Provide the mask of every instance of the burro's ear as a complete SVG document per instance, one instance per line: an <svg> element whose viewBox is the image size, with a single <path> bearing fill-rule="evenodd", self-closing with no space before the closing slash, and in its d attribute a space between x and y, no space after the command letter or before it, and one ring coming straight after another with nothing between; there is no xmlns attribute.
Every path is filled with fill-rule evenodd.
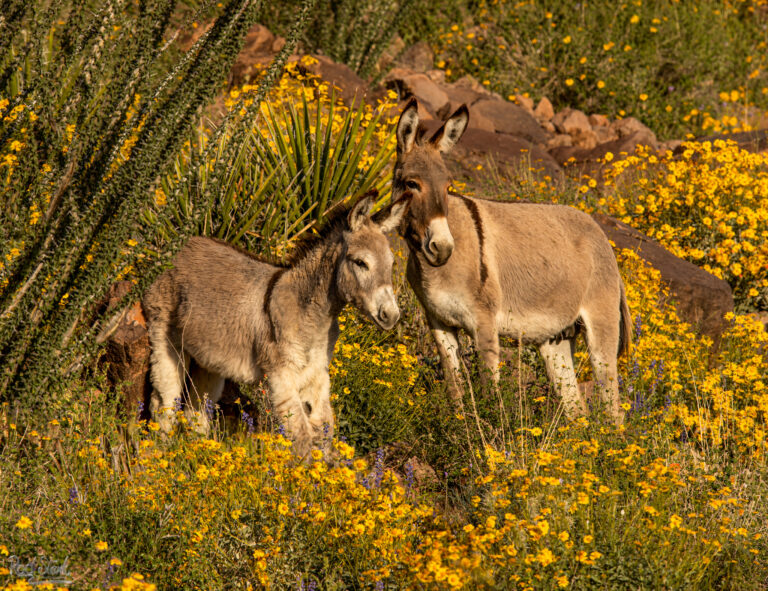
<svg viewBox="0 0 768 591"><path fill-rule="evenodd" d="M418 107L418 101L414 96L407 104L402 112L396 128L397 148L397 154L404 154L408 152L412 149L417 134L419 122Z"/></svg>
<svg viewBox="0 0 768 591"><path fill-rule="evenodd" d="M429 141L443 154L448 153L455 145L459 140L465 131L469 120L469 112L466 104L463 104L451 115L441 127L432 137Z"/></svg>
<svg viewBox="0 0 768 591"><path fill-rule="evenodd" d="M348 226L352 232L358 231L362 227L369 215L378 197L378 192L376 189L372 189L362 196L349 212L348 217Z"/></svg>
<svg viewBox="0 0 768 591"><path fill-rule="evenodd" d="M410 205L412 194L407 192L399 199L374 215L372 219L378 226L382 232L388 232L398 228L402 220Z"/></svg>

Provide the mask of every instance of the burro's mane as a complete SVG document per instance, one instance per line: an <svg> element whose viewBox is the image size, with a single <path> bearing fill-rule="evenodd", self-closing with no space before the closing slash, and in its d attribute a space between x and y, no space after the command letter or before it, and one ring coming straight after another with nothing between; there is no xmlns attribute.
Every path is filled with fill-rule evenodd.
<svg viewBox="0 0 768 591"><path fill-rule="evenodd" d="M294 242L288 255L281 259L265 255L258 254L216 238L210 238L213 240L227 246L252 259L278 267L288 269L295 266L308 256L318 245L336 236L348 228L348 216L355 202L350 202L342 205L337 205L331 208L320 225L310 229Z"/></svg>

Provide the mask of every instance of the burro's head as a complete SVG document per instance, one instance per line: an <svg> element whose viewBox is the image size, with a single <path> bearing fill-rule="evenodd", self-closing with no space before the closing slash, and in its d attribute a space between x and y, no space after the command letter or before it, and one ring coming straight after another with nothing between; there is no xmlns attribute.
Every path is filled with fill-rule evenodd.
<svg viewBox="0 0 768 591"><path fill-rule="evenodd" d="M413 250L420 251L431 266L440 266L446 263L453 252L454 242L447 222L448 194L451 179L442 157L448 153L462 136L468 123L469 115L466 105L459 107L429 139L425 138L423 128L419 127L418 105L415 97L406 106L401 114L396 130L397 144L397 156L394 170L392 200L396 201L406 194L411 195L407 216L401 227L401 234Z"/></svg>
<svg viewBox="0 0 768 591"><path fill-rule="evenodd" d="M371 218L370 213L377 199L378 193L374 191L363 196L349 211L343 236L343 251L337 271L337 285L339 293L344 301L353 305L364 313L383 329L389 330L398 322L400 313L393 289L392 280L392 272L394 259L384 232L397 228L408 205L408 197L399 200Z"/></svg>

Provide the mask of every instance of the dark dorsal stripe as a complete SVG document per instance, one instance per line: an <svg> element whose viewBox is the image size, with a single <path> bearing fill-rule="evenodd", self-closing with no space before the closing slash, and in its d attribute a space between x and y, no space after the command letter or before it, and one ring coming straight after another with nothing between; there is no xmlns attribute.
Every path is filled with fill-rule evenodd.
<svg viewBox="0 0 768 591"><path fill-rule="evenodd" d="M263 303L263 312L266 317L269 324L271 340L276 342L275 328L270 315L269 310L270 304L274 289L279 279L288 269L282 268L275 271L270 277L265 291Z"/></svg>
<svg viewBox="0 0 768 591"><path fill-rule="evenodd" d="M470 199L462 195L458 195L467 207L474 222L478 238L479 250L479 259L481 283L485 283L488 275L487 269L484 258L484 232L480 215L477 205Z"/></svg>

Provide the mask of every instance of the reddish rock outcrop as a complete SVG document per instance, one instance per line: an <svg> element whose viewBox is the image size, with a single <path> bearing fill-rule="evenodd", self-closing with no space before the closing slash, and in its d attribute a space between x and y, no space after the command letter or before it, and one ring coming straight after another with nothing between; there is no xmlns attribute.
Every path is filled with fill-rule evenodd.
<svg viewBox="0 0 768 591"><path fill-rule="evenodd" d="M727 283L689 262L674 256L657 242L624 223L602 214L594 214L593 217L618 248L634 250L647 262L661 273L662 280L668 285L671 295L675 301L678 314L680 318L714 340L716 347L727 324L723 317L734 308L732 290Z"/></svg>
<svg viewBox="0 0 768 591"><path fill-rule="evenodd" d="M140 302L137 302L119 312L116 308L133 285L128 281L120 281L113 285L99 307L109 317L110 312L115 312L97 339L106 344L101 362L106 368L107 377L111 384L121 392L123 411L129 416L135 416L141 404L146 411L151 389L149 377L149 369L150 351L146 320Z"/></svg>

